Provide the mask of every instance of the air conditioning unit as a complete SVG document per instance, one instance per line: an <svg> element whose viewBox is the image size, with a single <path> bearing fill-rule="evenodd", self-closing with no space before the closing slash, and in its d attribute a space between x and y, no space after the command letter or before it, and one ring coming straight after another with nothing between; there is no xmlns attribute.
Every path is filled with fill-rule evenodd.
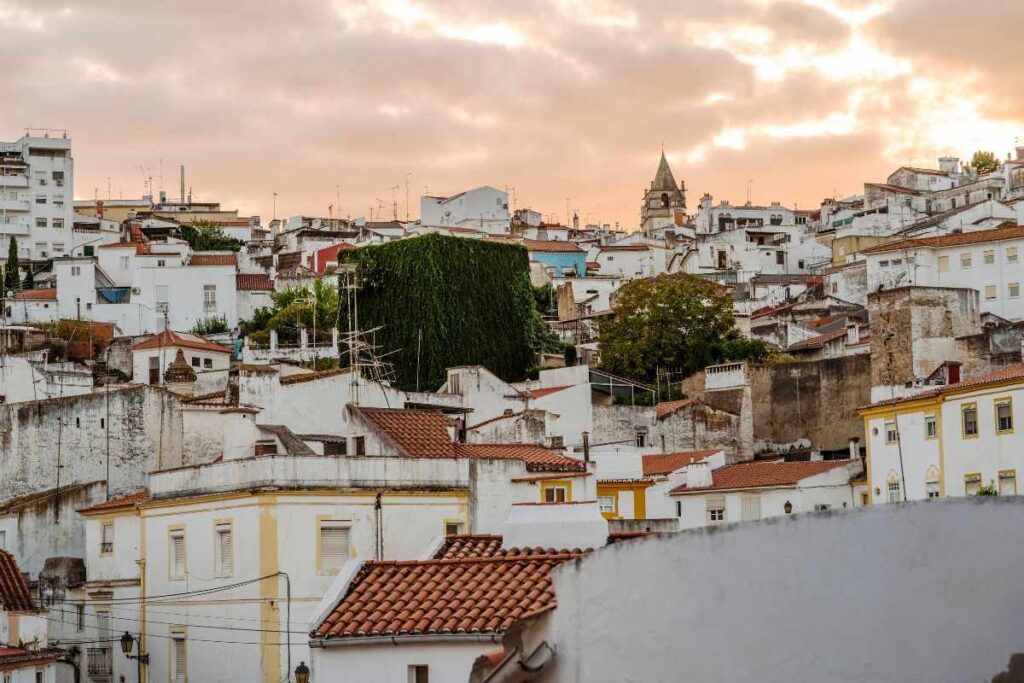
<svg viewBox="0 0 1024 683"><path fill-rule="evenodd" d="M56 180L55 182L56 186L61 187L65 186L64 185L64 181L62 180Z"/></svg>

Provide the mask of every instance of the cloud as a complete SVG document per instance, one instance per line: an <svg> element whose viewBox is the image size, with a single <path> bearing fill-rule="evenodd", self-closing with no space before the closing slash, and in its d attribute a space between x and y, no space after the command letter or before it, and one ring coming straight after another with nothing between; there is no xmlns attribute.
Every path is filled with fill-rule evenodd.
<svg viewBox="0 0 1024 683"><path fill-rule="evenodd" d="M279 192L278 214L325 214L340 190L344 212L359 216L396 195L404 217L404 180L409 172L414 217L420 192L451 193L480 183L515 188L517 204L564 216L566 196L583 218L635 227L641 194L653 175L662 143L691 193L691 209L703 191L741 198L751 177L756 201L817 201L839 188L852 192L907 156L926 156L940 136L1003 135L1006 112L993 104L1015 98L960 48L946 54L926 42L894 40L915 12L940 27L940 13L902 2L747 0L522 0L515 2L468 0L259 0L230 4L191 0L171 4L118 0L0 0L0 44L9 90L20 93L17 107L0 107L0 129L12 136L27 125L69 128L75 144L77 197L105 196L108 176L114 194L139 195L146 175L164 166L165 184L176 195L177 164L185 164L195 196L270 217L272 192ZM993 102L965 96L964 87L993 93ZM1011 58L1000 72L1014 83ZM966 141L951 138L943 143L960 148ZM950 25L947 35L969 35Z"/></svg>

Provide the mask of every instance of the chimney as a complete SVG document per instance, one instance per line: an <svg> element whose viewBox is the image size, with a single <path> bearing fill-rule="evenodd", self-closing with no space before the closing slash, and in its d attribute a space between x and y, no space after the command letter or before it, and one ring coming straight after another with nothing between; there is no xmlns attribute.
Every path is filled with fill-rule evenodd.
<svg viewBox="0 0 1024 683"><path fill-rule="evenodd" d="M539 547L561 549L574 549L598 548L607 544L608 522L601 514L596 500L558 503L519 503L513 504L508 518L502 528L502 548Z"/></svg>
<svg viewBox="0 0 1024 683"><path fill-rule="evenodd" d="M707 488L713 485L713 478L710 463L705 460L696 462L691 464L686 467L686 484L688 488Z"/></svg>
<svg viewBox="0 0 1024 683"><path fill-rule="evenodd" d="M585 463L589 464L590 460L589 432L585 431L582 434L582 440L584 460Z"/></svg>
<svg viewBox="0 0 1024 683"><path fill-rule="evenodd" d="M858 459L860 454L859 451L859 437L854 436L849 439L849 444L848 448L849 452L849 459Z"/></svg>

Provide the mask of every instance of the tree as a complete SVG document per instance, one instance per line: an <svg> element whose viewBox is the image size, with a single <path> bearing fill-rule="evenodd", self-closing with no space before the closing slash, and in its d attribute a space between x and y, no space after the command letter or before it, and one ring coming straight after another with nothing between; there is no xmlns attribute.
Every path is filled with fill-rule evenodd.
<svg viewBox="0 0 1024 683"><path fill-rule="evenodd" d="M35 289L34 277L34 273L30 264L26 269L26 274L24 279L22 283L22 289L26 290Z"/></svg>
<svg viewBox="0 0 1024 683"><path fill-rule="evenodd" d="M970 163L967 167L967 170L972 170L978 175L983 175L994 171L998 169L1000 164L995 154L991 152L978 150L974 153Z"/></svg>
<svg viewBox="0 0 1024 683"><path fill-rule="evenodd" d="M728 291L708 280L687 274L673 274L633 281L622 286L613 308L613 317L600 325L599 348L602 366L610 372L641 380L654 381L658 368L689 375L709 365L727 361L768 359L769 351L763 342L743 337L735 328L731 297Z"/></svg>
<svg viewBox="0 0 1024 683"><path fill-rule="evenodd" d="M19 271L18 248L16 238L12 236L9 242L9 247L7 260L4 272L4 287L5 291L17 291L20 285L19 278Z"/></svg>
<svg viewBox="0 0 1024 683"><path fill-rule="evenodd" d="M185 240L193 251L239 251L244 243L240 240L230 237L220 228L217 222L206 220L195 220L188 226L181 226L180 230L181 238Z"/></svg>

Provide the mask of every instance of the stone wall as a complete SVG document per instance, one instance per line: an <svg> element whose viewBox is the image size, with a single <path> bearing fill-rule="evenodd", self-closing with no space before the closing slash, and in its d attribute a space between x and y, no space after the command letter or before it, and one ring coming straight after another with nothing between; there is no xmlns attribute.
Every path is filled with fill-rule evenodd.
<svg viewBox="0 0 1024 683"><path fill-rule="evenodd" d="M810 447L820 450L839 450L848 448L850 437L863 437L863 424L854 409L869 403L871 359L867 354L813 361L751 366L750 379L752 399L754 448L756 452L783 450L793 447Z"/></svg>
<svg viewBox="0 0 1024 683"><path fill-rule="evenodd" d="M106 480L108 444L111 495L145 488L149 471L180 464L182 427L179 397L160 388L147 386L130 386L76 396L24 403L0 405L0 500L56 487L59 457L61 485Z"/></svg>

